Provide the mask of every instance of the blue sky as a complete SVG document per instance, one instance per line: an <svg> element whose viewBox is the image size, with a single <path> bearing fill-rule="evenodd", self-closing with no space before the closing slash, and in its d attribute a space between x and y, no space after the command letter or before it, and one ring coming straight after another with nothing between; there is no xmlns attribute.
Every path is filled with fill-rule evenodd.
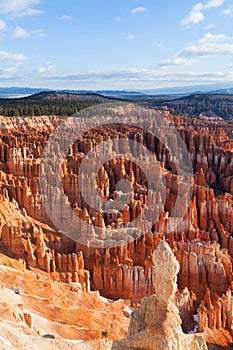
<svg viewBox="0 0 233 350"><path fill-rule="evenodd" d="M233 85L233 0L205 0L201 2L189 0L184 1L178 0L111 0L68 0L64 1L46 0L0 0L0 86L20 86L80 89L146 89L176 86L224 83L228 86Z"/></svg>

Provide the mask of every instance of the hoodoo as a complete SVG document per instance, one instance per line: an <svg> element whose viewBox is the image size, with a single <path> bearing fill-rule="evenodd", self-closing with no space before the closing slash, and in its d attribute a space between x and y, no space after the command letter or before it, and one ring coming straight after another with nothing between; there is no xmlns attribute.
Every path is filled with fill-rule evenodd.
<svg viewBox="0 0 233 350"><path fill-rule="evenodd" d="M179 264L169 246L165 241L161 241L153 254L153 282L155 290L155 294L144 298L141 302L140 309L133 312L129 326L128 337L113 346L113 349L118 350L136 349L151 350L207 350L207 345L201 336L197 335L193 336L184 334L181 328L181 321L178 310L173 301L175 293L177 289L177 275L179 271Z"/></svg>

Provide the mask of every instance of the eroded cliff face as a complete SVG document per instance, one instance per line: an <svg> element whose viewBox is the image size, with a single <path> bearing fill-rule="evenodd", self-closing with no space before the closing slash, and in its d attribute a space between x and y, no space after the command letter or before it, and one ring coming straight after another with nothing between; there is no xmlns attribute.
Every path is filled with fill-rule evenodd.
<svg viewBox="0 0 233 350"><path fill-rule="evenodd" d="M0 349L23 349L28 348L36 350L40 348L47 349L78 349L78 344L91 339L106 339L107 335L112 340L126 337L128 325L128 317L125 311L129 309L130 303L122 300L114 302L101 297L97 291L88 293L82 290L81 285L76 283L67 284L56 281L45 272L38 268L26 268L24 261L10 258L5 254L0 253L1 264L0 265L0 292L1 296L0 311ZM83 344L80 349L89 349L88 344ZM95 347L90 347L90 349L95 349Z"/></svg>
<svg viewBox="0 0 233 350"><path fill-rule="evenodd" d="M180 117L174 117L167 114L165 119L174 124L185 143L190 154L194 174L193 191L184 217L171 217L182 182L178 174L174 159L168 149L150 133L139 128L117 124L88 130L67 151L67 156L62 165L62 182L65 195L72 211L72 215L63 219L75 225L75 216L87 223L87 231L80 232L77 225L77 233L86 239L86 244L67 238L56 227L47 214L40 195L39 176L48 176L48 174L40 174L40 161L47 141L64 119L56 117L17 118L1 118L0 143L0 185L1 248L15 258L24 260L27 268L39 268L49 274L55 281L80 283L82 291L99 290L101 295L113 299L125 298L136 304L144 297L154 294L152 253L162 240L167 240L181 266L178 276L178 285L181 295L186 286L192 295L176 297L176 304L184 321L187 316L191 319L184 328L189 331L193 326L193 309L192 300L203 308L203 320L198 321L204 328L213 323L206 320L205 309L211 308L210 303L205 302L207 289L216 297L221 298L232 290L233 226L233 156L232 125L223 122L218 123ZM87 154L98 147L101 141L111 141L111 151L119 155L115 159L107 160L93 175L96 179L98 193L103 200L114 201L127 199L128 204L118 209L109 207L107 213L95 210L84 200L79 187L78 174L80 165ZM157 163L148 165L147 177L135 160L138 151L133 148L135 143L144 146L152 152ZM51 210L56 213L58 201L62 195L56 188L48 188L48 192L51 197ZM82 189L89 196L93 195L90 178L83 177L81 181ZM148 176L156 177L154 188L148 192ZM144 234L140 234L128 224L139 217L137 227ZM160 214L151 231L148 217L155 217ZM224 317L214 323L229 327L229 322L224 321ZM112 241L120 239L121 243L108 245L110 236ZM185 202L186 189L185 185L180 194ZM114 229L118 229L118 237L114 237ZM59 150L54 149L54 158ZM184 298L187 309L181 301ZM166 184L164 193L162 182ZM51 173L57 171L51 168Z"/></svg>

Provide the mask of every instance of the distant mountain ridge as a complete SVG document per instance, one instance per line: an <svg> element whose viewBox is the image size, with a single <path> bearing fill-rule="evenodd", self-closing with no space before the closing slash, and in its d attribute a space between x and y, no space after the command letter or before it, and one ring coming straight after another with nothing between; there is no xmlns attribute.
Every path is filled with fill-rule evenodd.
<svg viewBox="0 0 233 350"><path fill-rule="evenodd" d="M105 101L113 98L111 98L97 93L91 92L84 92L80 93L61 91L43 91L38 93L18 99L19 100L36 101L34 102L41 101L55 101L60 102L64 101L69 102L75 102L86 101L90 99L94 102L107 102Z"/></svg>
<svg viewBox="0 0 233 350"><path fill-rule="evenodd" d="M233 88L230 88L226 89L221 89L214 91L209 91L208 94L224 94L228 95L229 94L233 94Z"/></svg>
<svg viewBox="0 0 233 350"><path fill-rule="evenodd" d="M7 116L36 116L47 115L70 116L75 114L82 109L98 104L106 103L111 101L115 101L118 99L110 97L106 97L102 95L94 93L79 94L63 92L49 91L44 91L32 95L26 96L19 98L0 98L0 115Z"/></svg>
<svg viewBox="0 0 233 350"><path fill-rule="evenodd" d="M171 100L155 101L155 105L159 107L166 106L176 114L184 114L191 117L207 116L208 117L218 117L222 118L226 120L233 120L233 95L227 94L195 94L181 98Z"/></svg>
<svg viewBox="0 0 233 350"><path fill-rule="evenodd" d="M43 91L50 91L49 89L43 88L45 89L40 88L36 88L20 87L0 87L0 95L26 95L39 93Z"/></svg>
<svg viewBox="0 0 233 350"><path fill-rule="evenodd" d="M202 86L183 86L185 87L162 88L151 89L141 90L87 90L79 89L81 90L71 89L62 89L60 90L56 89L40 88L18 87L0 87L0 95L9 96L13 97L17 95L21 96L24 95L30 95L37 94L43 92L53 92L55 91L61 93L87 94L98 94L109 97L123 98L142 98L146 96L170 96L179 97L188 96L192 94L225 94L223 95L233 94L233 88L226 88L214 89L214 86L205 86L202 90Z"/></svg>
<svg viewBox="0 0 233 350"><path fill-rule="evenodd" d="M38 94L44 92L49 92L66 93L82 95L83 94L97 94L102 95L108 97L124 98L131 97L143 96L145 94L142 92L137 91L113 90L79 90L67 89L57 90L55 89L37 88L17 87L1 88L0 86L0 97L2 96L7 97L7 94L10 98L12 96L13 98L18 95L19 96L26 95L24 96Z"/></svg>
<svg viewBox="0 0 233 350"><path fill-rule="evenodd" d="M0 114L12 116L17 115L59 115L72 115L81 109L95 104L104 103L111 101L125 101L138 103L146 107L150 107L161 108L165 106L173 113L179 115L186 115L190 117L198 117L202 116L211 117L219 117L228 120L233 120L233 94L230 94L231 89L227 89L226 94L202 93L195 93L191 95L187 95L182 97L174 95L153 95L135 94L130 92L124 98L120 91L118 96L106 96L99 93L87 91L78 92L62 91L44 91L29 96L18 98L0 98Z"/></svg>

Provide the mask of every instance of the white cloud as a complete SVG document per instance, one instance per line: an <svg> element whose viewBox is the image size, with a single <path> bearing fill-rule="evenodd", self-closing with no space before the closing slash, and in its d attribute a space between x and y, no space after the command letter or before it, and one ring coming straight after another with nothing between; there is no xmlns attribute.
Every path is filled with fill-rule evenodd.
<svg viewBox="0 0 233 350"><path fill-rule="evenodd" d="M131 40L135 38L136 37L132 34L131 34L129 35L128 35L127 39Z"/></svg>
<svg viewBox="0 0 233 350"><path fill-rule="evenodd" d="M206 84L210 83L214 83L222 81L229 81L233 80L233 72L230 71L226 72L222 71L210 72L191 71L191 72L182 71L173 73L166 70L146 69L131 68L126 70L113 71L91 72L73 75L53 75L47 78L47 82L52 82L60 85L62 84L71 86L79 83L79 86L90 86L90 84L105 86L114 86L128 88L132 87L135 88L150 87L154 88L156 84L170 86L180 85L184 83L187 84L196 84L200 85L202 83Z"/></svg>
<svg viewBox="0 0 233 350"><path fill-rule="evenodd" d="M208 56L229 55L233 54L233 37L229 37L223 34L213 34L209 32L199 39L198 43L195 45L191 45L175 54L179 57L187 57Z"/></svg>
<svg viewBox="0 0 233 350"><path fill-rule="evenodd" d="M38 71L39 73L43 73L46 72L46 68L44 67L39 67Z"/></svg>
<svg viewBox="0 0 233 350"><path fill-rule="evenodd" d="M4 21L0 19L0 32L5 32L7 29L7 25Z"/></svg>
<svg viewBox="0 0 233 350"><path fill-rule="evenodd" d="M15 74L17 71L17 67L9 67L5 68L1 71L7 75Z"/></svg>
<svg viewBox="0 0 233 350"><path fill-rule="evenodd" d="M11 38L16 39L28 38L30 36L29 32L28 32L23 28L19 26L17 26L13 31L10 36Z"/></svg>
<svg viewBox="0 0 233 350"><path fill-rule="evenodd" d="M198 57L219 56L225 56L233 54L233 37L229 37L223 34L214 34L207 32L203 37L199 39L197 43L190 45L179 51L175 54L173 58L162 61L159 66L164 67L178 65L188 65L198 63L194 59Z"/></svg>
<svg viewBox="0 0 233 350"><path fill-rule="evenodd" d="M4 72L7 74L15 74L17 72L17 68L15 67L6 67L8 68L4 68Z"/></svg>
<svg viewBox="0 0 233 350"><path fill-rule="evenodd" d="M31 37L41 37L45 36L43 29L39 29L30 31L28 31L25 29L19 26L18 26L11 32L10 37L10 38L15 39L23 39Z"/></svg>
<svg viewBox="0 0 233 350"><path fill-rule="evenodd" d="M178 53L178 57L190 57L213 56L232 55L233 53L233 44L229 43L209 42L203 42L199 45L191 45L186 48Z"/></svg>
<svg viewBox="0 0 233 350"><path fill-rule="evenodd" d="M212 8L216 8L222 6L223 4L226 0L210 0L209 2L205 4L204 8L207 9Z"/></svg>
<svg viewBox="0 0 233 350"><path fill-rule="evenodd" d="M138 7L133 9L132 10L133 15L134 14L139 13L143 13L148 11L148 9L144 7Z"/></svg>
<svg viewBox="0 0 233 350"><path fill-rule="evenodd" d="M198 23L204 20L205 16L204 15L201 11L203 8L203 7L202 3L197 3L199 4L194 5L192 9L188 15L188 16L181 20L181 25L197 24Z"/></svg>
<svg viewBox="0 0 233 350"><path fill-rule="evenodd" d="M164 49L165 47L166 46L162 43L159 43L158 46L160 49Z"/></svg>
<svg viewBox="0 0 233 350"><path fill-rule="evenodd" d="M38 9L33 7L35 6L39 4L40 4L40 0L0 0L0 14L12 17L31 16L40 14L42 12Z"/></svg>
<svg viewBox="0 0 233 350"><path fill-rule="evenodd" d="M38 29L30 31L30 35L34 37L44 37L46 35L43 29Z"/></svg>
<svg viewBox="0 0 233 350"><path fill-rule="evenodd" d="M0 61L22 61L26 60L26 56L20 53L11 53L4 51L0 51Z"/></svg>
<svg viewBox="0 0 233 350"><path fill-rule="evenodd" d="M210 24L208 25L207 25L206 29L208 30L214 28L216 26L214 24Z"/></svg>
<svg viewBox="0 0 233 350"><path fill-rule="evenodd" d="M187 16L180 21L181 25L197 24L205 19L204 11L209 9L212 8L217 8L223 5L223 3L227 0L210 0L210 1L204 4L201 2L200 2L193 6L192 10L189 12L188 16Z"/></svg>
<svg viewBox="0 0 233 350"><path fill-rule="evenodd" d="M233 5L230 5L228 8L223 11L224 14L230 17L233 17Z"/></svg>
<svg viewBox="0 0 233 350"><path fill-rule="evenodd" d="M68 15L64 14L60 16L59 19L62 20L67 21L72 20L72 17Z"/></svg>
<svg viewBox="0 0 233 350"><path fill-rule="evenodd" d="M175 57L172 59L170 59L162 61L162 63L158 66L163 67L178 65L191 65L197 63L191 59L183 58L179 57Z"/></svg>
<svg viewBox="0 0 233 350"><path fill-rule="evenodd" d="M55 73L57 74L58 73L54 67L51 63L49 63L45 66L41 66L38 68L38 72L41 74L55 74Z"/></svg>
<svg viewBox="0 0 233 350"><path fill-rule="evenodd" d="M105 88L112 89L112 88L119 89L132 89L155 88L156 85L160 87L169 87L189 85L214 84L218 82L224 83L233 81L233 70L226 70L207 72L204 68L202 72L200 69L192 71L185 71L183 68L181 72L171 72L166 69L148 69L144 68L140 69L136 68L131 68L123 70L103 71L95 71L72 75L62 74L60 72L52 71L48 72L48 68L46 64L38 68L34 69L26 67L19 62L17 62L14 69L13 65L5 68L0 68L0 79L8 81L10 86L17 84L23 86L27 85L28 81L32 81L39 86L45 86L53 89L58 88L67 88L68 85L71 88L77 89L77 87L85 89L101 89Z"/></svg>
<svg viewBox="0 0 233 350"><path fill-rule="evenodd" d="M205 34L203 38L199 39L200 44L201 43L212 42L224 41L232 38L225 36L227 35L221 34L213 34L209 32Z"/></svg>

